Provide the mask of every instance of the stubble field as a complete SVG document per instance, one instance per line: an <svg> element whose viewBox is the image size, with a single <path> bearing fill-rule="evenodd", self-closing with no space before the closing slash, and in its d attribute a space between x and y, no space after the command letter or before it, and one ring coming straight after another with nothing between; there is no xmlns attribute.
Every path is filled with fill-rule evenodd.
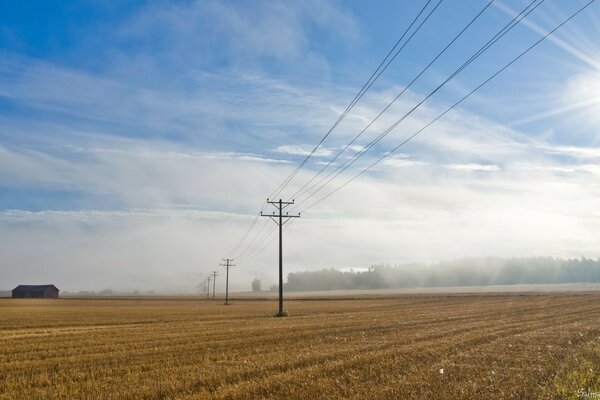
<svg viewBox="0 0 600 400"><path fill-rule="evenodd" d="M0 300L0 399L239 399L262 398L295 399L338 398L361 399L505 399L600 398L600 294L547 294L399 296L395 298L296 300L285 303L290 317L275 319L276 301L239 300L226 307L219 301L192 299L116 299Z"/></svg>

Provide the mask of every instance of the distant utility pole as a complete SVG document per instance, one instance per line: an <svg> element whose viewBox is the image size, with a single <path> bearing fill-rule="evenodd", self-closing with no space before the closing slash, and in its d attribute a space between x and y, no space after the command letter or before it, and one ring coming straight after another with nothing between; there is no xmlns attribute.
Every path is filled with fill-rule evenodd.
<svg viewBox="0 0 600 400"><path fill-rule="evenodd" d="M287 212L283 214L284 209L288 206L294 204L294 199L290 202L285 202L280 199L277 201L269 201L268 198L266 202L276 207L276 211L271 214L263 214L261 211L261 216L268 217L272 219L279 227L279 311L277 315L281 317L285 316L283 309L283 272L282 239L283 225L292 218L299 218L301 214L293 215L289 215Z"/></svg>
<svg viewBox="0 0 600 400"><path fill-rule="evenodd" d="M218 265L226 267L226 294L225 305L229 305L228 298L228 279L229 271L230 267L232 267L236 265L231 263L235 260L227 258L223 258L224 263L221 263Z"/></svg>
<svg viewBox="0 0 600 400"><path fill-rule="evenodd" d="M218 275L218 270L217 272L216 270L212 272L213 276L213 300L215 300L215 290L216 278Z"/></svg>
<svg viewBox="0 0 600 400"><path fill-rule="evenodd" d="M210 300L210 285L212 278L210 275L206 278L207 283L207 287L206 298Z"/></svg>

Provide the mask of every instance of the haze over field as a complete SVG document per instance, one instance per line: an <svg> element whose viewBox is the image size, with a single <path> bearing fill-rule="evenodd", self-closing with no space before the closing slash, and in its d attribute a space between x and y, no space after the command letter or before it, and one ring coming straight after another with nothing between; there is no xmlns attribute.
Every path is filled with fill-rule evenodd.
<svg viewBox="0 0 600 400"><path fill-rule="evenodd" d="M189 290L230 253L268 196L319 142L422 6L419 2L261 1L104 2L71 0L62 2L5 2L0 8L0 276L3 290L21 283L56 283L63 290ZM427 263L466 257L600 257L600 131L600 7L595 3L491 82L388 159L307 212L285 231L285 272L331 268L363 268L382 263ZM480 0L442 3L427 23L320 148L280 197L287 199L373 119L484 5ZM334 189L415 132L587 2L549 0L428 101L332 184ZM350 149L354 154L417 103L524 6L520 0L497 0L448 52L426 72ZM276 242L240 261L231 274L233 290L247 290L252 278L275 284L277 251ZM312 203L299 198L297 212Z"/></svg>

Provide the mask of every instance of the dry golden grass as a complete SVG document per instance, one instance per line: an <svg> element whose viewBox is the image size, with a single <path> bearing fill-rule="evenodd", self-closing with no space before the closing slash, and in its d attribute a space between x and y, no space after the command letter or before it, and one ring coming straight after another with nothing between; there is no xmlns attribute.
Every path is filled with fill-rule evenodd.
<svg viewBox="0 0 600 400"><path fill-rule="evenodd" d="M0 399L238 399L261 398L296 399L336 398L365 399L509 399L588 398L600 390L600 294L539 294L533 295L408 296L389 299L331 300L298 300L285 303L291 317L273 318L277 303L270 301L237 301L232 305L193 299L124 299L0 300Z"/></svg>

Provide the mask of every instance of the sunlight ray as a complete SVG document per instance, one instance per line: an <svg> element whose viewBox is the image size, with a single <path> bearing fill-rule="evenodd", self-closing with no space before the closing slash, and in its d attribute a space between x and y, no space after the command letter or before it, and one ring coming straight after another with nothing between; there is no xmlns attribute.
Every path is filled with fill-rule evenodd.
<svg viewBox="0 0 600 400"><path fill-rule="evenodd" d="M524 125L530 123L535 122L568 113L573 111L585 109L595 105L600 105L600 96L588 99L582 101L558 107L526 117L517 120L507 125L512 128Z"/></svg>
<svg viewBox="0 0 600 400"><path fill-rule="evenodd" d="M548 40L578 59L582 61L600 72L600 62L591 56L576 48L557 36L549 36ZM541 27L534 22L528 19L524 19L521 23L535 32L542 36L547 35L547 30ZM506 5L499 2L495 2L494 5L502 11L512 17L518 14Z"/></svg>

